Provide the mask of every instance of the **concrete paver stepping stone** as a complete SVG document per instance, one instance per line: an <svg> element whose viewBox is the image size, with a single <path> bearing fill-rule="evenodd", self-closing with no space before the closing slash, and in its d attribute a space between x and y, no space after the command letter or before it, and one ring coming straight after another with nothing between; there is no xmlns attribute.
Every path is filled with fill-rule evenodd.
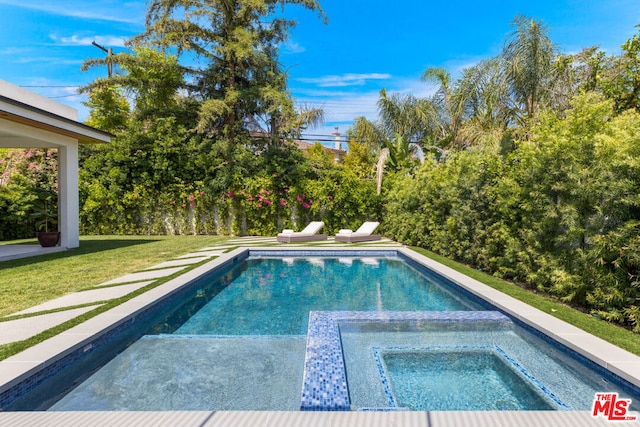
<svg viewBox="0 0 640 427"><path fill-rule="evenodd" d="M90 306L64 311L37 316L3 322L0 322L0 345L27 339L40 333L90 311L101 305L99 304Z"/></svg>
<svg viewBox="0 0 640 427"><path fill-rule="evenodd" d="M222 249L218 251L204 251L187 254L179 257L177 258L179 259L197 257L209 257L220 256L224 254L225 253Z"/></svg>
<svg viewBox="0 0 640 427"><path fill-rule="evenodd" d="M276 242L276 240L274 238L273 240L267 241L250 241L238 242L237 246L243 246L258 245L275 244Z"/></svg>
<svg viewBox="0 0 640 427"><path fill-rule="evenodd" d="M128 285L124 285L98 289L95 289L69 294L28 309L15 313L16 315L34 313L50 310L86 304L94 302L103 301L122 297L143 287L152 282L141 282Z"/></svg>
<svg viewBox="0 0 640 427"><path fill-rule="evenodd" d="M176 273L188 267L186 265L181 267L176 267L159 270L136 272L138 273L132 273L103 283L98 286L122 283L133 282L152 279L156 279L166 277Z"/></svg>
<svg viewBox="0 0 640 427"><path fill-rule="evenodd" d="M230 245L221 245L219 246L215 246L207 247L197 250L200 251L211 251L224 250L229 249L234 247L236 246Z"/></svg>
<svg viewBox="0 0 640 427"><path fill-rule="evenodd" d="M261 242L276 241L276 238L267 236L268 237L249 237L239 238L233 239L228 241L228 243L238 243L257 242Z"/></svg>
<svg viewBox="0 0 640 427"><path fill-rule="evenodd" d="M106 285L105 283L102 283L93 287L96 289L100 289L114 287L126 286L128 284L124 284L127 282L122 282L124 283L119 283ZM154 282L156 280L146 280L148 281L143 281L137 282L134 284L140 287L143 287L150 284Z"/></svg>
<svg viewBox="0 0 640 427"><path fill-rule="evenodd" d="M185 266L197 263L205 260L209 258L208 256L202 256L204 257L199 257L180 259L163 262L159 264L149 267L142 271L158 269L181 266Z"/></svg>

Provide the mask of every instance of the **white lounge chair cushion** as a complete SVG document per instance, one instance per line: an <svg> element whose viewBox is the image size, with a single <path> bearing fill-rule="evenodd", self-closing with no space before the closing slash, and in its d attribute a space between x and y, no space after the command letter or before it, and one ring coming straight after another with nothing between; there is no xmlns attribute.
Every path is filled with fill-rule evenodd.
<svg viewBox="0 0 640 427"><path fill-rule="evenodd" d="M364 234L368 235L372 234L379 225L379 222L366 222L362 224L362 226L356 230L357 235L358 234Z"/></svg>
<svg viewBox="0 0 640 427"><path fill-rule="evenodd" d="M282 232L284 234L289 234L294 233L294 230L292 229L283 229Z"/></svg>
<svg viewBox="0 0 640 427"><path fill-rule="evenodd" d="M339 234L352 234L353 232L353 230L349 229L340 229L338 233Z"/></svg>
<svg viewBox="0 0 640 427"><path fill-rule="evenodd" d="M310 234L317 234L324 225L324 222L320 221L313 221L315 222L311 222L299 233Z"/></svg>

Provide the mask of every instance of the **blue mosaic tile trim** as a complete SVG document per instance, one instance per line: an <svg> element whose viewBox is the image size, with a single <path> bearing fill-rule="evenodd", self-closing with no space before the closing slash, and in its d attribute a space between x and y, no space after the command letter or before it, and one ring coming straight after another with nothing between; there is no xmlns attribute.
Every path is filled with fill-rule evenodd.
<svg viewBox="0 0 640 427"><path fill-rule="evenodd" d="M569 406L565 404L554 394L536 378L533 376L513 358L507 354L504 350L497 346L495 346L496 351L507 360L527 378L539 388L548 397L555 402L558 406L564 410L572 410Z"/></svg>
<svg viewBox="0 0 640 427"><path fill-rule="evenodd" d="M181 339L186 340L186 339L199 340L216 339L220 340L225 339L238 339L238 338L250 340L264 340L266 341L300 339L301 340L306 339L306 335L203 335L181 334L160 334L156 335L145 335L139 339L173 339L177 340Z"/></svg>
<svg viewBox="0 0 640 427"><path fill-rule="evenodd" d="M401 408L398 403L392 388L389 376L386 371L383 359L384 353L388 352L417 351L452 350L486 350L495 352L506 360L519 372L540 390L546 397L554 402L561 410L571 410L571 408L564 403L514 359L498 346L432 346L416 347L395 346L391 347L372 347L373 356L377 366L384 392L388 400L389 407Z"/></svg>
<svg viewBox="0 0 640 427"><path fill-rule="evenodd" d="M440 321L463 322L491 321L500 322L511 322L509 318L500 312L476 311L461 311L445 312L423 311L376 312L370 311L310 311L301 402L301 411L350 411L350 403L339 327L340 323L369 321L380 322L413 321Z"/></svg>
<svg viewBox="0 0 640 427"><path fill-rule="evenodd" d="M334 319L333 312L322 312L310 311L309 320L301 402L301 411L349 411L350 407L345 368L338 324Z"/></svg>
<svg viewBox="0 0 640 427"><path fill-rule="evenodd" d="M410 409L409 408L399 407L389 407L377 408L373 407L375 408L359 408L358 411L363 412L389 412L406 411L410 411Z"/></svg>

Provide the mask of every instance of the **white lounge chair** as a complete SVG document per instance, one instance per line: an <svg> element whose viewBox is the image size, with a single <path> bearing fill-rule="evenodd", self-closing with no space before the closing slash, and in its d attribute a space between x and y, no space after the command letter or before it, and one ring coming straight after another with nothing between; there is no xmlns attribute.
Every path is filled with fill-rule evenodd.
<svg viewBox="0 0 640 427"><path fill-rule="evenodd" d="M372 234L379 225L379 222L364 222L355 232L351 230L345 229L339 231L335 236L335 241L340 242L345 242L349 243L369 241L380 240L382 235L376 235Z"/></svg>
<svg viewBox="0 0 640 427"><path fill-rule="evenodd" d="M292 230L285 230L277 235L277 241L286 243L297 242L311 241L320 240L326 240L328 236L327 234L317 234L324 226L324 222L319 221L315 221L309 223L303 230L299 232L295 232Z"/></svg>

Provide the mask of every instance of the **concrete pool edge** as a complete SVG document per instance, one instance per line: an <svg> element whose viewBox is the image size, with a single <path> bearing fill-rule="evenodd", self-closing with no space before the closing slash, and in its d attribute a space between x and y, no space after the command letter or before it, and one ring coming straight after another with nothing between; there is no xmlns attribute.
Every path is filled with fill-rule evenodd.
<svg viewBox="0 0 640 427"><path fill-rule="evenodd" d="M349 427L364 426L450 427L471 425L477 427L511 426L536 427L547 425L557 427L573 427L577 425L584 427L609 426L613 424L601 416L595 417L588 411L451 411L432 412L414 411L392 412L303 412L253 411L173 411L171 412L0 412L0 425L43 427L62 425L66 427L84 427L88 425L95 427L152 425L156 427L172 426L195 427L250 426L263 427L296 426L306 427L315 426ZM630 413L637 417L639 413Z"/></svg>
<svg viewBox="0 0 640 427"><path fill-rule="evenodd" d="M7 359L0 362L0 393L29 377L34 372L45 368L71 352L88 344L96 335L115 328L146 308L165 298L214 268L220 268L248 255L252 252L262 251L326 253L336 252L337 248L301 247L282 248L245 247L236 249L161 285L107 312L101 314L76 327ZM430 268L470 292L484 299L520 321L537 328L552 338L608 369L622 378L640 387L640 358L568 324L550 315L538 310L417 253L407 248L379 248L367 247L345 248L337 251L356 252L382 251L398 253ZM28 413L19 413L0 412L0 421L9 414L29 418ZM297 417L288 413L284 418L293 420L314 419ZM115 415L97 415L105 413L94 413L99 417L112 420ZM166 413L165 418L169 418L172 413ZM264 412L250 413L257 416ZM213 419L219 419L219 411ZM52 413L41 414L45 418ZM83 413L92 418L92 413ZM149 416L157 417L149 412Z"/></svg>

